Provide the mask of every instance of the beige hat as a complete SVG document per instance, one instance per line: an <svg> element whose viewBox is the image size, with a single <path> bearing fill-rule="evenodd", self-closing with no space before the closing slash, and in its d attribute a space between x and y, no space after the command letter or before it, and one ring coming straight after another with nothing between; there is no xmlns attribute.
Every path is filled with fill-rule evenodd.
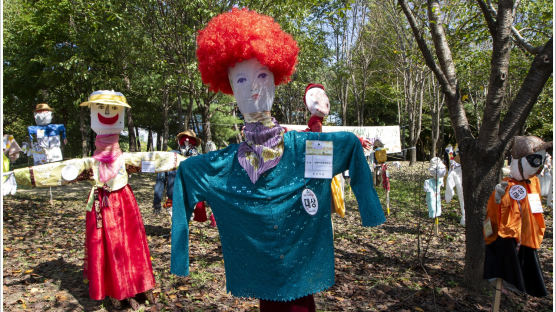
<svg viewBox="0 0 556 312"><path fill-rule="evenodd" d="M513 142L511 153L512 158L517 159L521 158L539 151L542 150L547 150L552 149L553 143L552 141L548 142L544 142L541 138L534 136L515 136Z"/></svg>
<svg viewBox="0 0 556 312"><path fill-rule="evenodd" d="M53 111L53 109L46 103L41 103L36 105L35 112L42 111Z"/></svg>
<svg viewBox="0 0 556 312"><path fill-rule="evenodd" d="M81 103L80 106L85 106L90 107L90 105L94 103L98 103L112 105L123 106L129 108L131 108L127 101L125 97L122 93L111 90L99 90L95 91L89 96L88 101Z"/></svg>

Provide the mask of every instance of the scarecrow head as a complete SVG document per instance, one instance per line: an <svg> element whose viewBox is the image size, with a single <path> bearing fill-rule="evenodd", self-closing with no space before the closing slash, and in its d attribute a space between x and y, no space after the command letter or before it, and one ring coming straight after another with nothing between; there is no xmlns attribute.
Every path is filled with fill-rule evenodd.
<svg viewBox="0 0 556 312"><path fill-rule="evenodd" d="M248 123L252 117L262 114L269 115L274 98L275 86L289 81L297 61L298 47L292 36L284 32L272 18L246 9L240 9L234 8L229 12L221 14L213 18L203 30L199 31L197 39L197 54L202 80L214 92L220 91L226 94L234 94L240 110Z"/></svg>
<svg viewBox="0 0 556 312"><path fill-rule="evenodd" d="M432 177L439 178L443 177L446 173L446 167L440 158L436 157L434 157L430 160L429 173Z"/></svg>
<svg viewBox="0 0 556 312"><path fill-rule="evenodd" d="M195 132L192 130L187 130L178 134L176 138L179 146L180 153L185 156L194 156L198 154L196 148L200 145L201 141L198 137L197 139Z"/></svg>
<svg viewBox="0 0 556 312"><path fill-rule="evenodd" d="M304 100L305 104L312 115L320 117L325 117L329 114L330 108L330 104L323 85L319 84L315 84L311 83L306 87L305 91Z"/></svg>
<svg viewBox="0 0 556 312"><path fill-rule="evenodd" d="M34 118L37 125L42 126L50 124L52 120L52 113L53 109L46 103L41 103L36 105L36 107L34 111Z"/></svg>
<svg viewBox="0 0 556 312"><path fill-rule="evenodd" d="M538 174L543 168L547 155L547 150L552 149L552 142L545 142L541 139L535 136L516 136L513 141L511 151L510 176L514 179L519 181L526 180Z"/></svg>
<svg viewBox="0 0 556 312"><path fill-rule="evenodd" d="M86 106L90 108L91 116L91 127L97 135L118 134L124 129L124 118L125 108L131 108L125 97L122 93L111 90L98 90L100 91L95 91L89 96L88 101L81 103L80 106Z"/></svg>

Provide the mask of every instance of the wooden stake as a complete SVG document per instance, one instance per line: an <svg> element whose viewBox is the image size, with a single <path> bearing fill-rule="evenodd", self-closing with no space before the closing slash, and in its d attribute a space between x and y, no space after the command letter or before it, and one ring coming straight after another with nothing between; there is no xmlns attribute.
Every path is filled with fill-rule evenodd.
<svg viewBox="0 0 556 312"><path fill-rule="evenodd" d="M435 217L435 234L438 235L439 233L439 222L438 217Z"/></svg>
<svg viewBox="0 0 556 312"><path fill-rule="evenodd" d="M501 291L503 286L502 283L502 278L497 278L496 283L496 289L493 304L492 311L494 312L498 312L499 310L500 303L501 297Z"/></svg>
<svg viewBox="0 0 556 312"><path fill-rule="evenodd" d="M386 199L387 213L388 217L390 214L390 200L389 195L390 191L388 190L386 193Z"/></svg>

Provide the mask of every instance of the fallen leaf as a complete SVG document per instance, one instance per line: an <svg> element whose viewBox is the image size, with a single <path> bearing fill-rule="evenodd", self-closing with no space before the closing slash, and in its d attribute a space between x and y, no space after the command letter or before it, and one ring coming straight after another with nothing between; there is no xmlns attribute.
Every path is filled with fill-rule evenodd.
<svg viewBox="0 0 556 312"><path fill-rule="evenodd" d="M420 312L424 312L424 310L422 308L418 307L414 307L415 310Z"/></svg>
<svg viewBox="0 0 556 312"><path fill-rule="evenodd" d="M29 269L24 272L25 274L29 274L33 272L33 269Z"/></svg>

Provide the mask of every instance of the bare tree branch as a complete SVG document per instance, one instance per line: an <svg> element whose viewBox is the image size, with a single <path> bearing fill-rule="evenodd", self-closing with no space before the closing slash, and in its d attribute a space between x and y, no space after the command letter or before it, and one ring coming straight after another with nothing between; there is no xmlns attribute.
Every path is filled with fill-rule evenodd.
<svg viewBox="0 0 556 312"><path fill-rule="evenodd" d="M523 83L501 124L500 139L502 142L506 142L514 136L523 125L529 115L531 110L539 95L542 91L548 79L551 75L553 71L553 38L551 38L544 46L541 52L537 54Z"/></svg>
<svg viewBox="0 0 556 312"><path fill-rule="evenodd" d="M457 84L456 72L451 53L440 17L440 7L438 1L428 0L428 11L429 25L431 32L432 38L435 48L436 54L443 72L450 84L452 91L454 91Z"/></svg>
<svg viewBox="0 0 556 312"><path fill-rule="evenodd" d="M420 30L417 25L414 15L410 9L406 0L397 0L407 18L419 47L425 59L427 66L432 70L442 86L446 90L451 90L450 85L447 79L444 74L434 60L433 56L428 47L422 35Z"/></svg>
<svg viewBox="0 0 556 312"><path fill-rule="evenodd" d="M489 27L490 34L494 37L495 33L494 27L496 26L496 21L492 17L492 15L497 15L497 12L493 5L491 1L489 1L488 5L482 0L477 0ZM538 54L544 48L541 46L535 47L528 43L526 39L521 36L521 34L512 24L511 30L513 37L515 41L521 48L534 55ZM515 17L515 14L520 1L516 0L512 7L512 17Z"/></svg>
<svg viewBox="0 0 556 312"><path fill-rule="evenodd" d="M500 115L503 104L507 82L508 71L511 48L511 33L510 28L513 21L512 11L513 5L513 0L500 0L497 18L496 31L496 35L493 39L493 50L491 62L490 78L484 112L483 113L483 122L479 134L479 142L480 146L486 149L498 142L498 134L500 123Z"/></svg>
<svg viewBox="0 0 556 312"><path fill-rule="evenodd" d="M496 21L495 21L487 4L482 0L477 0L477 2L480 8L487 23L488 28L492 38L494 38L496 34Z"/></svg>

